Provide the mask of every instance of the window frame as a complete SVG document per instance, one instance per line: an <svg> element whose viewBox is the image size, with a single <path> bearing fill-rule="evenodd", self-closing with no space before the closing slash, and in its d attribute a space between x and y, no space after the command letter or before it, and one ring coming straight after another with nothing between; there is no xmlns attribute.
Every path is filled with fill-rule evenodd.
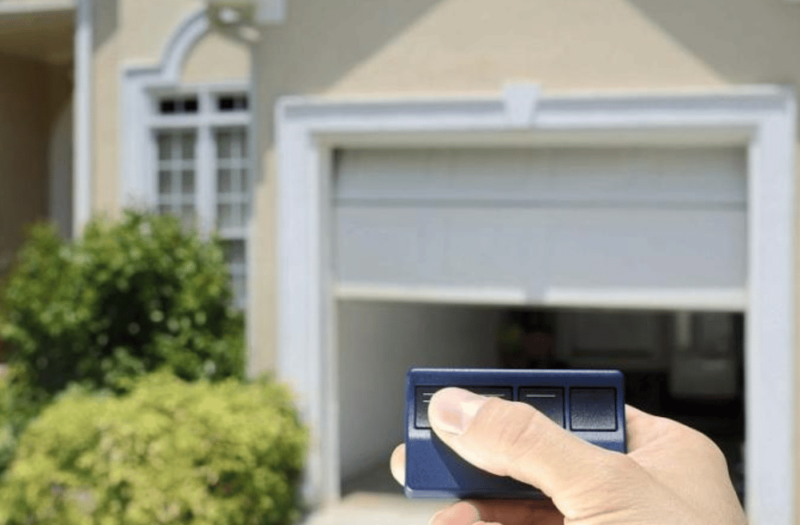
<svg viewBox="0 0 800 525"><path fill-rule="evenodd" d="M197 231L206 239L215 234L223 241L243 241L245 248L244 276L246 291L251 277L249 270L250 232L252 220L252 199L250 203L250 212L239 227L217 228L217 146L215 134L218 130L235 129L245 129L245 144L244 167L246 171L247 185L251 196L255 181L253 117L253 102L250 86L246 83L226 83L222 84L183 84L179 86L148 88L148 111L144 120L145 146L141 163L145 180L145 204L152 209L156 209L159 203L158 176L159 170L158 147L158 133L164 131L193 131L195 135L195 188L194 199ZM160 114L160 102L167 97L181 98L195 95L199 104L195 113L182 113ZM231 95L247 97L248 108L222 112L217 106L217 97ZM248 299L246 293L238 305L245 312Z"/></svg>

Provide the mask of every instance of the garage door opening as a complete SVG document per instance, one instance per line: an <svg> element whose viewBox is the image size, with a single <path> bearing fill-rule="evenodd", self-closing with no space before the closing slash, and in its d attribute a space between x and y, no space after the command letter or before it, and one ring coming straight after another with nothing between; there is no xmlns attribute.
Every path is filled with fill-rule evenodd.
<svg viewBox="0 0 800 525"><path fill-rule="evenodd" d="M743 314L724 312L650 311L590 309L553 309L343 300L337 305L340 474L342 495L358 492L402 493L388 473L388 458L393 447L403 439L404 376L409 367L616 368L625 373L627 402L650 413L671 417L703 432L718 444L726 456L734 485L741 500L744 496L744 450Z"/></svg>

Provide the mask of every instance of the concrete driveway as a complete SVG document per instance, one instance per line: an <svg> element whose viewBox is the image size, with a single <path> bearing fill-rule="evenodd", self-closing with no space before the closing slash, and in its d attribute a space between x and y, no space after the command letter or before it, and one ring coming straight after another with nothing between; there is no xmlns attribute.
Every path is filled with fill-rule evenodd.
<svg viewBox="0 0 800 525"><path fill-rule="evenodd" d="M448 505L450 502L439 500L411 500L402 495L381 493L361 492L355 492L343 498L341 502L320 510L310 515L302 525L426 525L434 513Z"/></svg>
<svg viewBox="0 0 800 525"><path fill-rule="evenodd" d="M307 517L302 525L426 525L434 513L453 502L444 500L409 499L404 496L402 488L392 478L389 471L388 460L365 470L358 476L345 482L342 487L344 496L341 501L316 511Z"/></svg>

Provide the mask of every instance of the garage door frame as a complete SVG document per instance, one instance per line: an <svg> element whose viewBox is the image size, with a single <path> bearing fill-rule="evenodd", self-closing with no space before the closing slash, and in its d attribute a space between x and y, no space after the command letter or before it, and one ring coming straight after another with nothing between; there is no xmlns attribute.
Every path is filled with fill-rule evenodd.
<svg viewBox="0 0 800 525"><path fill-rule="evenodd" d="M748 514L753 524L789 525L795 518L794 494L796 485L794 326L795 275L794 224L796 109L793 91L779 86L755 86L716 91L585 95L541 95L536 86L512 85L496 96L348 100L290 96L279 101L276 113L278 167L278 375L297 392L302 414L313 431L305 494L311 503L325 503L339 498L337 377L335 339L335 285L330 254L332 157L337 148L380 146L415 147L530 144L559 145L631 145L698 144L743 146L748 151L748 271L746 294L698 298L687 291L654 301L636 292L569 296L566 303L637 307L684 307L737 310L746 312L746 489Z"/></svg>

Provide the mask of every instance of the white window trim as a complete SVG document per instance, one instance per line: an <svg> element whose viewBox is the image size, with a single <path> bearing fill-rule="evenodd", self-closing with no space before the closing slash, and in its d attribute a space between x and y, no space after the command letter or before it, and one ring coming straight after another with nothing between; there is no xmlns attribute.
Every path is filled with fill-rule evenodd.
<svg viewBox="0 0 800 525"><path fill-rule="evenodd" d="M794 239L795 99L792 90L777 86L740 87L716 91L594 95L540 96L536 87L512 86L501 95L473 98L328 100L317 98L286 98L279 102L276 114L278 169L278 305L278 376L292 385L301 401L301 410L315 435L310 453L306 494L314 504L339 499L337 380L335 338L335 293L330 251L331 153L336 148L376 145L412 147L524 143L569 144L725 144L745 147L748 152L748 271L746 290L730 291L705 299L715 308L730 301L729 309L746 311L746 493L748 514L753 525L790 525L794 521L796 482L794 358L795 266ZM604 293L612 304L633 306L655 300L637 290L609 290ZM694 304L697 300L688 289L679 297L668 297L665 303ZM581 302L576 291L566 294L566 303ZM601 304L605 300L596 293L589 300Z"/></svg>

